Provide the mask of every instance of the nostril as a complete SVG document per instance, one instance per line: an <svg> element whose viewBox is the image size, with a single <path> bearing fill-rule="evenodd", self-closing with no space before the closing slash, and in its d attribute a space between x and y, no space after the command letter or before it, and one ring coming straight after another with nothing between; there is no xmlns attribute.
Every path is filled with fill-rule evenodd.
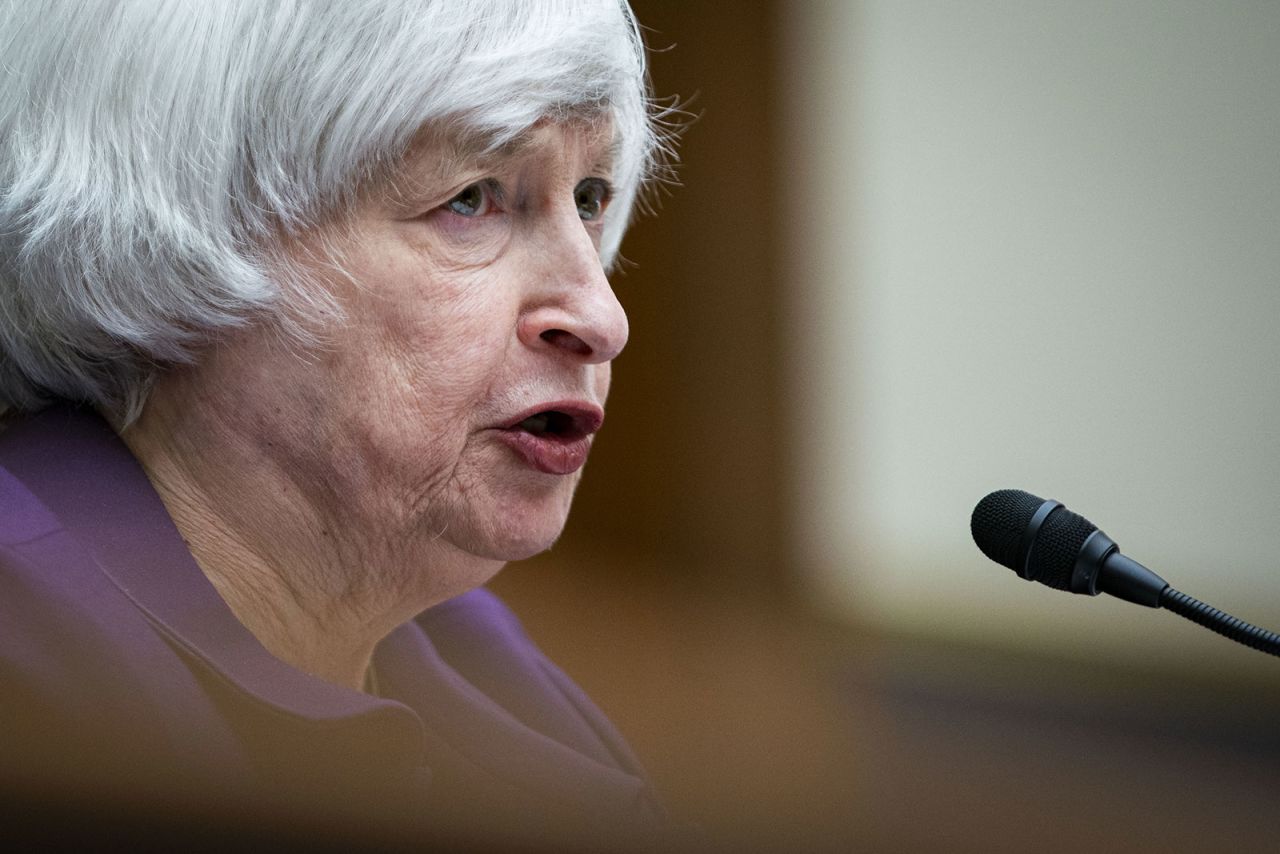
<svg viewBox="0 0 1280 854"><path fill-rule="evenodd" d="M559 329L550 329L540 333L540 338L553 346L577 355L590 355L592 351L590 346L579 337L565 330Z"/></svg>

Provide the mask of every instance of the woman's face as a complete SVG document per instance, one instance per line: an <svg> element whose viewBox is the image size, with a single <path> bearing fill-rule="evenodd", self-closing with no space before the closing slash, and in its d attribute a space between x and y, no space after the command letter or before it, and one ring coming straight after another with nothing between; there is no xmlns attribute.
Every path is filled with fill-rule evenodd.
<svg viewBox="0 0 1280 854"><path fill-rule="evenodd" d="M284 410L261 413L267 419L288 419L265 430L282 442L273 453L317 503L330 505L334 522L366 533L502 561L529 556L550 546L561 530L609 390L611 361L627 343L627 320L602 270L598 249L610 193L610 134L605 126L546 123L498 155L474 156L444 144L418 146L392 191L364 200L352 225L321 236L341 254L343 273L312 264L349 315L321 349L295 364L287 378L272 384Z"/></svg>

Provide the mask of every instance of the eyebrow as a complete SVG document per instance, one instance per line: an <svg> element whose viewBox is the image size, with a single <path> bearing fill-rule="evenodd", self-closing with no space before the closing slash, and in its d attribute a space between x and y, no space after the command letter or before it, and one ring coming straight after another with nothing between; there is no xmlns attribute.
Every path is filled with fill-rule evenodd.
<svg viewBox="0 0 1280 854"><path fill-rule="evenodd" d="M436 173L443 175L462 166L485 171L504 161L518 158L535 145L532 129L521 132L503 142L495 144L492 133L476 132L449 135L441 141L444 153ZM621 140L614 134L610 143L591 164L591 171L611 174L622 146Z"/></svg>
<svg viewBox="0 0 1280 854"><path fill-rule="evenodd" d="M532 134L526 131L496 145L488 134L476 133L454 138L447 143L445 160L453 165L463 164L487 167L499 162L516 158L533 146Z"/></svg>

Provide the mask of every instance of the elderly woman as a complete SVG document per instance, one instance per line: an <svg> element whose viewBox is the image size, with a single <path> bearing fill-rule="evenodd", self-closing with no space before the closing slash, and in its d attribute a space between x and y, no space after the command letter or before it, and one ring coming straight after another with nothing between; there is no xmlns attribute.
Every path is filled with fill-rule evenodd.
<svg viewBox="0 0 1280 854"><path fill-rule="evenodd" d="M544 551L559 535L604 409L612 362L627 341L627 320L605 277L658 147L637 27L623 0L336 0L332 2L17 2L0 22L0 403L6 410L0 460L0 781L10 797L46 797L224 813L390 817L416 829L462 814L519 832L551 826L627 840L659 823L660 810L624 741L582 693L532 646L506 608L480 587L507 562Z"/></svg>

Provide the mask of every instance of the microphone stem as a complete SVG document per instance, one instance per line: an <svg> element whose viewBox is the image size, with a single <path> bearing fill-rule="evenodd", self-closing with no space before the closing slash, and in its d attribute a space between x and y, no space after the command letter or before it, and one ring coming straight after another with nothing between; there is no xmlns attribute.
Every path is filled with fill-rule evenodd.
<svg viewBox="0 0 1280 854"><path fill-rule="evenodd" d="M1210 606L1169 586L1160 595L1160 606L1215 632L1238 642L1269 654L1280 656L1280 635L1255 626Z"/></svg>

